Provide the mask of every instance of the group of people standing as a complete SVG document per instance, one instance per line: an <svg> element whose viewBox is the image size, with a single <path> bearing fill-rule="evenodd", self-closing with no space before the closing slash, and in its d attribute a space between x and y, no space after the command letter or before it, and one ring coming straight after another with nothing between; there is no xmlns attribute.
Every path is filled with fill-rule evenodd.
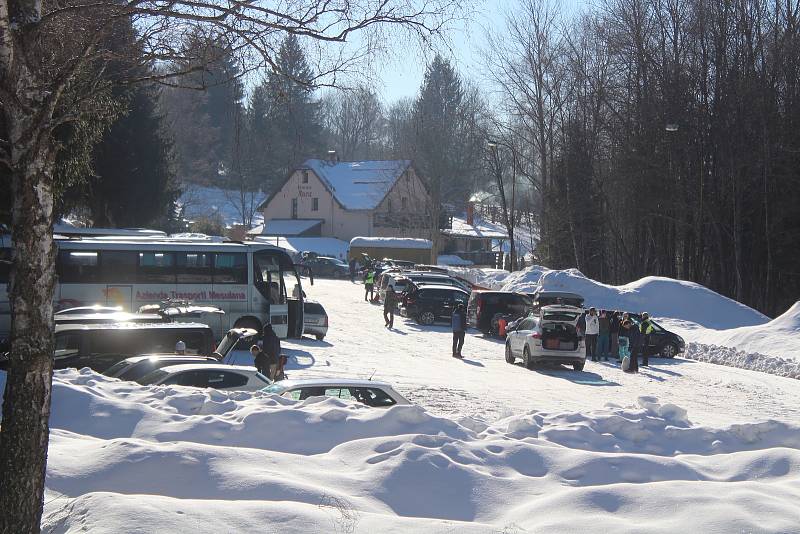
<svg viewBox="0 0 800 534"><path fill-rule="evenodd" d="M598 310L592 306L578 323L579 330L583 330L585 337L586 357L595 362L602 360L607 361L611 358L621 361L625 356L629 356L630 364L626 370L628 372L638 372L639 365L638 360L640 354L642 358L642 366L647 367L649 363L647 348L654 328L647 312L641 313L641 321L639 325L626 313L622 313L618 311Z"/></svg>

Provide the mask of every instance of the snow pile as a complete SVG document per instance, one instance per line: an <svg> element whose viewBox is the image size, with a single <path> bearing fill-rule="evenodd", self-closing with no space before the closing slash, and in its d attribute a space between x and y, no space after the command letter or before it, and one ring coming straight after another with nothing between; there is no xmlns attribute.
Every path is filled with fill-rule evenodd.
<svg viewBox="0 0 800 534"><path fill-rule="evenodd" d="M748 352L735 347L711 345L701 343L689 342L684 356L691 359L711 363L768 373L791 378L800 379L800 354L794 353L795 359L763 354L756 352Z"/></svg>
<svg viewBox="0 0 800 534"><path fill-rule="evenodd" d="M800 302L796 302L786 313L764 324L753 326L747 326L725 330L709 330L693 332L693 338L703 344L727 347L735 347L742 352L767 354L774 358L781 359L793 359L800 363Z"/></svg>
<svg viewBox="0 0 800 534"><path fill-rule="evenodd" d="M673 532L690 528L699 532L799 532L800 426L770 421L713 428L692 425L683 409L644 396L635 407L610 406L587 412L531 413L509 417L489 426L464 426L411 405L374 410L335 399L311 399L298 403L261 394L224 393L175 387L142 388L84 371L56 372L43 530L58 532L222 532L481 532Z"/></svg>
<svg viewBox="0 0 800 534"><path fill-rule="evenodd" d="M696 283L668 278L649 276L622 286L607 285L588 278L575 269L561 270L551 270L538 266L533 266L507 277L501 290L508 291L533 292L540 287L545 290L572 292L584 296L586 306L608 309L617 309L637 312L648 311L652 316L674 318L692 322L708 328L722 329L764 324L770 319L759 312Z"/></svg>
<svg viewBox="0 0 800 534"><path fill-rule="evenodd" d="M443 266L469 266L473 265L473 261L466 260L456 255L439 255L437 258L437 264Z"/></svg>
<svg viewBox="0 0 800 534"><path fill-rule="evenodd" d="M351 239L350 244L351 247L373 248L390 248L413 249L430 249L432 245L431 241L426 239L412 238L376 237L368 237L358 236Z"/></svg>

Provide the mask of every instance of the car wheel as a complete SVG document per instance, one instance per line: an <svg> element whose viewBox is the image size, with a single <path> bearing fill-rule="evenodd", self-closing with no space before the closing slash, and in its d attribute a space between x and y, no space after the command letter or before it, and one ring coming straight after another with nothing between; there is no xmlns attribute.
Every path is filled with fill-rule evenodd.
<svg viewBox="0 0 800 534"><path fill-rule="evenodd" d="M524 349L523 356L523 360L524 366L528 369L532 369L533 367L533 361L532 361L529 349L526 344Z"/></svg>
<svg viewBox="0 0 800 534"><path fill-rule="evenodd" d="M323 341L323 340L325 336L320 334L318 334L315 336L317 341Z"/></svg>
<svg viewBox="0 0 800 534"><path fill-rule="evenodd" d="M671 343L666 343L661 349L660 353L661 357L668 358L673 358L677 353L677 347Z"/></svg>
<svg viewBox="0 0 800 534"><path fill-rule="evenodd" d="M514 364L515 362L515 358L512 351L510 344L511 343L506 343L505 348L505 361L510 364Z"/></svg>
<svg viewBox="0 0 800 534"><path fill-rule="evenodd" d="M573 369L576 371L581 371L583 370L585 365L585 361L582 362L573 364Z"/></svg>
<svg viewBox="0 0 800 534"><path fill-rule="evenodd" d="M434 314L430 311L423 311L418 317L418 322L424 325L430 325L434 323L435 318Z"/></svg>

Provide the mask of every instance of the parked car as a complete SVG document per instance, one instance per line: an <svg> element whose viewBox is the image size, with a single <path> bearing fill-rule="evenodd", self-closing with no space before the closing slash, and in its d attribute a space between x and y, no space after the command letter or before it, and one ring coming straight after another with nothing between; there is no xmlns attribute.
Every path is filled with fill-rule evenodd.
<svg viewBox="0 0 800 534"><path fill-rule="evenodd" d="M537 314L522 319L508 331L505 346L505 358L508 363L515 363L517 358L521 358L526 368L532 368L535 364L545 362L569 364L577 371L581 371L585 364L585 347L584 342L577 329L577 323L582 313L582 309L572 306L554 305L542 307Z"/></svg>
<svg viewBox="0 0 800 534"><path fill-rule="evenodd" d="M54 369L89 367L101 373L124 358L147 353L163 353L174 352L177 341L183 341L186 345L186 353L197 355L211 355L214 350L214 337L210 326L197 323L113 323L109 324L56 324L55 331Z"/></svg>
<svg viewBox="0 0 800 534"><path fill-rule="evenodd" d="M133 323L148 323L169 322L169 318L151 313L133 313L121 311L97 311L97 312L86 310L86 313L75 313L62 314L58 313L54 314L54 321L56 325L77 324L82 324L86 325L90 324Z"/></svg>
<svg viewBox="0 0 800 534"><path fill-rule="evenodd" d="M415 269L415 263L411 261L391 259L389 258L383 258L381 262L384 268L398 268L408 270Z"/></svg>
<svg viewBox="0 0 800 534"><path fill-rule="evenodd" d="M140 385L175 385L224 390L247 391L258 391L271 384L269 379L257 371L255 367L218 364L202 364L193 363L168 366L157 369L137 380Z"/></svg>
<svg viewBox="0 0 800 534"><path fill-rule="evenodd" d="M467 308L467 321L469 326L479 329L485 334L497 333L499 329L498 321L501 317L509 323L514 320L528 315L532 310L531 298L525 294L512 292L494 291L472 291Z"/></svg>
<svg viewBox="0 0 800 534"><path fill-rule="evenodd" d="M306 259L303 264L311 269L316 277L348 278L350 275L349 265L343 261L332 257L319 256Z"/></svg>
<svg viewBox="0 0 800 534"><path fill-rule="evenodd" d="M328 316L323 306L318 302L306 300L304 303L304 333L314 335L318 341L322 341L327 334L329 323Z"/></svg>
<svg viewBox="0 0 800 534"><path fill-rule="evenodd" d="M466 304L469 299L469 293L458 288L444 285L426 285L415 289L405 295L399 306L400 314L405 317L413 318L421 324L428 325L432 324L437 320L445 320L449 321L455 308L459 303Z"/></svg>
<svg viewBox="0 0 800 534"><path fill-rule="evenodd" d="M276 382L262 389L265 392L278 395L296 400L303 400L315 396L324 396L357 401L372 407L387 407L397 405L410 405L409 401L392 388L388 383L366 380L328 379L310 379L296 380L292 379Z"/></svg>
<svg viewBox="0 0 800 534"><path fill-rule="evenodd" d="M127 358L111 366L103 373L107 376L124 380L135 381L157 369L168 366L186 363L195 363L199 364L208 363L216 364L225 359L229 353L237 347L240 342L257 338L258 332L253 329L239 328L228 331L214 353L209 356L166 353L145 354Z"/></svg>
<svg viewBox="0 0 800 534"><path fill-rule="evenodd" d="M544 306L555 305L567 305L582 308L584 303L584 298L580 295L575 293L555 291L540 290L530 294L532 301L533 309L537 310Z"/></svg>
<svg viewBox="0 0 800 534"><path fill-rule="evenodd" d="M648 355L668 358L672 358L678 354L683 353L686 348L685 340L679 335L667 330L655 321L651 319L651 323L654 331L650 334L649 341L646 351ZM641 315L637 313L629 313L630 317L638 327L641 322Z"/></svg>

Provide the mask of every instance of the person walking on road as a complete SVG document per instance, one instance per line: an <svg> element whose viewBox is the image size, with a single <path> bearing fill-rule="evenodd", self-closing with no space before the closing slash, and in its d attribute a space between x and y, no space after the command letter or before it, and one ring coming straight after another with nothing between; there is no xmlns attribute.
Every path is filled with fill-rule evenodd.
<svg viewBox="0 0 800 534"><path fill-rule="evenodd" d="M587 358L590 357L592 361L597 361L597 340L599 332L599 322L596 309L591 307L585 317L585 332L586 354Z"/></svg>
<svg viewBox="0 0 800 534"><path fill-rule="evenodd" d="M372 302L374 298L374 286L375 274L374 270L370 267L367 272L365 279L365 294L364 301Z"/></svg>
<svg viewBox="0 0 800 534"><path fill-rule="evenodd" d="M601 357L605 361L609 361L610 345L610 325L609 312L605 310L601 310L598 318L599 330L597 344L597 353L598 361Z"/></svg>
<svg viewBox="0 0 800 534"><path fill-rule="evenodd" d="M654 331L654 327L649 315L647 312L642 312L642 321L639 328L641 336L642 366L647 367L649 366L649 358L648 353L650 342L650 336Z"/></svg>
<svg viewBox="0 0 800 534"><path fill-rule="evenodd" d="M640 333L638 327L629 319L625 319L620 330L619 338L626 338L628 347L630 364L627 370L623 369L627 372L634 373L638 373L638 356L640 337Z"/></svg>
<svg viewBox="0 0 800 534"><path fill-rule="evenodd" d="M455 358L463 358L461 353L465 339L466 325L466 311L463 303L459 303L452 315L451 321L453 336L452 356Z"/></svg>
<svg viewBox="0 0 800 534"><path fill-rule="evenodd" d="M394 314L397 301L396 295L391 287L387 287L384 299L384 306L383 313L386 327L392 330L393 326Z"/></svg>

